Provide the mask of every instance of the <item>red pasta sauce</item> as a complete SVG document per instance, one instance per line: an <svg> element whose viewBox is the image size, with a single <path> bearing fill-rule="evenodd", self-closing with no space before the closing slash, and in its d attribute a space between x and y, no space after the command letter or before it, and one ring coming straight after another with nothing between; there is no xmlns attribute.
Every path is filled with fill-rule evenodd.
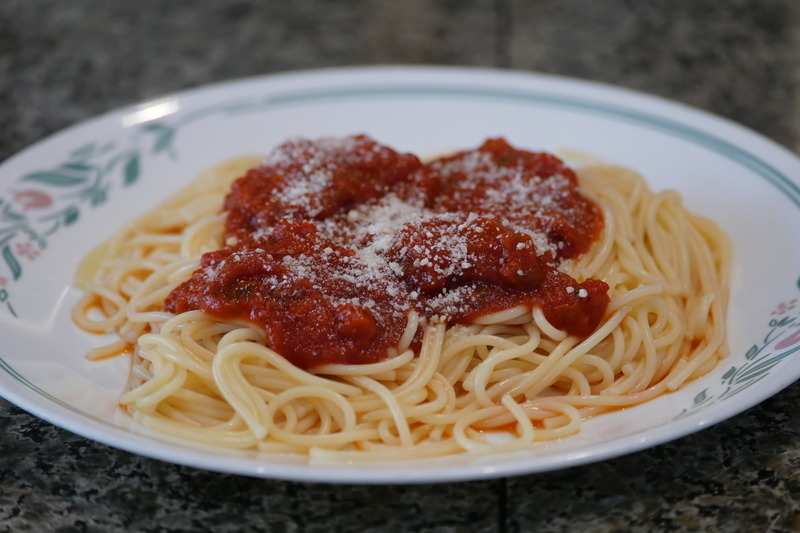
<svg viewBox="0 0 800 533"><path fill-rule="evenodd" d="M219 318L247 320L264 329L269 346L298 367L308 369L324 364L362 364L380 361L401 341L409 312L455 324L521 305L540 308L554 326L581 337L595 330L609 305L608 285L592 278L579 283L557 268L561 262L586 252L602 231L603 221L599 207L578 191L575 173L554 156L515 149L503 139L490 139L479 147L424 164L414 155L398 153L362 134L339 139L291 140L276 148L265 162L235 181L224 203L226 247L203 255L200 268L166 298L165 309L175 313L199 309Z"/></svg>

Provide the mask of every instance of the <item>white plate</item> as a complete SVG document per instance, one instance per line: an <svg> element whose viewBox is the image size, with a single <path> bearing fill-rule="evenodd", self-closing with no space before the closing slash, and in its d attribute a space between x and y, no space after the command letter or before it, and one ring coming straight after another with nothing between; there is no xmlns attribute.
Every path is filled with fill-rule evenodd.
<svg viewBox="0 0 800 533"><path fill-rule="evenodd" d="M689 434L745 410L781 390L800 376L800 244L799 158L764 138L726 120L656 98L596 84L539 75L481 70L426 68L368 68L310 72L248 79L185 92L100 116L46 139L0 165L0 394L25 410L80 435L145 456L213 470L282 479L358 483L439 482L529 473L577 465L639 450ZM70 319L70 310L80 293L70 285L77 262L125 221L151 208L202 170L235 155L263 154L290 136L341 135L363 131L399 150L425 154L476 146L488 136L504 136L521 147L537 150L575 149L642 172L654 189L674 188L683 194L688 208L719 221L731 235L735 249L729 335L732 356L703 379L646 404L590 420L579 435L561 441L537 445L522 453L477 457L469 455L400 463L327 467L307 466L297 459L213 450L131 431L116 405L128 371L124 357L104 362L85 362L84 351L102 340L76 329Z"/></svg>

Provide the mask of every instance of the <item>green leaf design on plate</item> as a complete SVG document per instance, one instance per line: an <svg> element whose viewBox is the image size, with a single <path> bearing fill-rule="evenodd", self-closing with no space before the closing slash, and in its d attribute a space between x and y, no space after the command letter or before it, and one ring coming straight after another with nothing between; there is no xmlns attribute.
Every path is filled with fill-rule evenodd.
<svg viewBox="0 0 800 533"><path fill-rule="evenodd" d="M24 216L12 210L10 204L3 205L2 213L2 217L6 220L13 221L15 222L24 220L25 218Z"/></svg>
<svg viewBox="0 0 800 533"><path fill-rule="evenodd" d="M23 175L16 180L18 184L45 186L63 190L61 194L47 193L54 202L45 206L36 206L39 210L32 218L24 212L27 206L19 199L0 198L0 268L4 262L10 272L6 277L17 281L24 272L13 247L15 239L25 235L42 250L47 246L46 238L50 238L61 228L76 224L79 220L83 206L97 207L106 202L112 189L120 184L125 188L140 181L147 155L170 150L178 127L164 124L149 124L144 129L155 133L155 141L151 152L149 148L151 138L144 139L138 134L130 136L124 144L115 141L86 143L68 152L64 160L49 169L40 169ZM16 316L8 300L7 306L12 315ZM11 292L4 289L7 301ZM22 211L12 209L18 204Z"/></svg>
<svg viewBox="0 0 800 533"><path fill-rule="evenodd" d="M63 171L58 170L50 171L34 172L23 177L21 181L33 181L57 187L71 187L82 184L88 180L89 176L85 174L73 174L67 168Z"/></svg>
<svg viewBox="0 0 800 533"><path fill-rule="evenodd" d="M169 150L172 146L172 142L176 133L175 128L166 124L159 122L155 122L146 125L143 127L143 131L154 134L156 136L153 148L153 153L156 154Z"/></svg>
<svg viewBox="0 0 800 533"><path fill-rule="evenodd" d="M731 378L735 375L736 371L736 367L731 367L730 369L723 374L722 379L723 381L727 380Z"/></svg>
<svg viewBox="0 0 800 533"><path fill-rule="evenodd" d="M69 206L64 213L64 225L70 225L77 221L79 217L80 212L78 208L74 206Z"/></svg>
<svg viewBox="0 0 800 533"><path fill-rule="evenodd" d="M94 188L89 192L90 202L91 206L95 207L100 205L106 202L107 198L107 188Z"/></svg>
<svg viewBox="0 0 800 533"><path fill-rule="evenodd" d="M127 186L133 184L138 180L140 173L140 157L138 152L133 152L128 158L124 167L124 184Z"/></svg>
<svg viewBox="0 0 800 533"><path fill-rule="evenodd" d="M771 354L772 357L767 358L747 369L735 379L735 383L742 383L753 379L769 371L779 362L784 358L795 351L796 350L790 350L777 355Z"/></svg>
<svg viewBox="0 0 800 533"><path fill-rule="evenodd" d="M93 141L72 151L71 154L72 157L79 160L87 158L94 152L96 145Z"/></svg>
<svg viewBox="0 0 800 533"><path fill-rule="evenodd" d="M749 382L764 375L772 369L778 361L777 360L771 361L764 365L752 369L743 375L738 378L735 382L736 384Z"/></svg>
<svg viewBox="0 0 800 533"><path fill-rule="evenodd" d="M694 397L693 404L695 406L702 403L708 399L707 390L709 389L705 389L702 391Z"/></svg>
<svg viewBox="0 0 800 533"><path fill-rule="evenodd" d="M722 375L717 389L710 387L695 396L690 407L684 409L674 418L677 420L716 404L740 393L769 376L780 362L796 352L800 352L800 345L792 335L800 334L800 330L792 334L787 334L790 330L793 331L800 316L795 310L796 297L790 301L778 304L778 313L788 313L780 317L765 320L770 329L759 343L752 345L744 355L745 361L737 366L730 366ZM720 394L719 389L724 389Z"/></svg>
<svg viewBox="0 0 800 533"><path fill-rule="evenodd" d="M22 269L20 264L14 255L9 245L4 245L2 252L2 256L9 268L12 274L13 279L15 280L19 278L22 272Z"/></svg>
<svg viewBox="0 0 800 533"><path fill-rule="evenodd" d="M745 355L745 359L747 360L751 360L758 352L759 351L758 346L754 345L748 350L748 351Z"/></svg>
<svg viewBox="0 0 800 533"><path fill-rule="evenodd" d="M789 323L793 322L795 319L788 316L785 316L780 319L774 319L770 320L769 325L772 327L776 328L784 326Z"/></svg>
<svg viewBox="0 0 800 533"><path fill-rule="evenodd" d="M94 170L93 167L84 162L80 161L75 161L73 162L69 162L62 164L61 168L73 171L83 172L89 174Z"/></svg>

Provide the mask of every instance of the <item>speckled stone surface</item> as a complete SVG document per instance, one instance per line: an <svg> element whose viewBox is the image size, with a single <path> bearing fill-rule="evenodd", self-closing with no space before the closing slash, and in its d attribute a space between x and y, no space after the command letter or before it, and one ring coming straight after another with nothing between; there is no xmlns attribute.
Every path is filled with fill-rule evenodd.
<svg viewBox="0 0 800 533"><path fill-rule="evenodd" d="M111 109L168 92L233 78L287 70L369 64L436 64L490 66L581 77L642 90L697 106L747 125L797 153L800 148L800 4L792 0L743 1L503 0L371 2L366 0L270 2L221 2L141 0L137 2L6 0L0 1L0 160L73 123ZM552 473L470 483L412 486L335 486L263 480L213 473L146 459L97 444L50 425L0 399L0 531L533 531L775 531L800 531L800 382L762 404L732 419L675 442L624 457Z"/></svg>

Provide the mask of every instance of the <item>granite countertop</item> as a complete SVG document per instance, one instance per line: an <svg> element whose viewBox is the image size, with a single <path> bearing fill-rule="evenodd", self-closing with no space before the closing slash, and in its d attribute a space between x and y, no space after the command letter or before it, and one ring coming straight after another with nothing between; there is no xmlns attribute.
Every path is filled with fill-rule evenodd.
<svg viewBox="0 0 800 533"><path fill-rule="evenodd" d="M163 94L216 81L288 70L368 64L426 64L482 66L561 74L638 89L697 106L749 126L798 154L800 147L800 4L791 0L681 0L666 2L539 0L369 2L365 0L236 1L222 2L141 0L137 2L6 0L0 3L0 161L61 128L102 112ZM740 415L678 441L616 459L549 473L477 482L406 486L339 486L255 479L209 472L147 459L101 445L50 425L0 399L0 531L176 531L195 530L332 531L800 531L800 382Z"/></svg>

